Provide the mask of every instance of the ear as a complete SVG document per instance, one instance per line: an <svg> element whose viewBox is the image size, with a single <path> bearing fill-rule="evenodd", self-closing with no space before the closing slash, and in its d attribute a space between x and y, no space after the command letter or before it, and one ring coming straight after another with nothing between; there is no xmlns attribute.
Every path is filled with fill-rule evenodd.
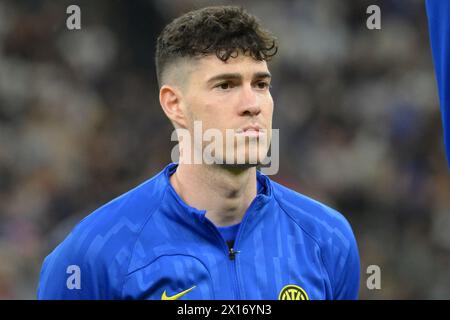
<svg viewBox="0 0 450 320"><path fill-rule="evenodd" d="M182 128L187 128L187 121L182 103L182 95L180 91L176 88L172 86L168 85L163 85L160 90L159 94L159 98L161 106L166 115L171 121L177 125Z"/></svg>

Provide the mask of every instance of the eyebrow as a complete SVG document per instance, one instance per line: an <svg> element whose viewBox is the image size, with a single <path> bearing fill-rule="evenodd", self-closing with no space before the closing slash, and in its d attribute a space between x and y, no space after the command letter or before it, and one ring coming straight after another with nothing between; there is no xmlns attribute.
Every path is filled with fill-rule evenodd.
<svg viewBox="0 0 450 320"><path fill-rule="evenodd" d="M206 82L209 83L209 84L216 81L221 80L240 80L242 79L242 75L238 73L222 73L224 74L219 74L212 77ZM270 78L273 76L268 72L257 72L253 74L253 78L261 79L264 78Z"/></svg>

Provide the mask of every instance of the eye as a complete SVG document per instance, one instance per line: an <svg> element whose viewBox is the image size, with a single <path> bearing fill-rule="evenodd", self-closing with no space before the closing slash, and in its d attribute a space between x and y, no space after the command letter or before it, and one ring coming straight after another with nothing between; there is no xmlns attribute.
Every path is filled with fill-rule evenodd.
<svg viewBox="0 0 450 320"><path fill-rule="evenodd" d="M233 86L234 85L230 82L223 82L219 84L214 87L217 88L221 90L227 90L232 88Z"/></svg>
<svg viewBox="0 0 450 320"><path fill-rule="evenodd" d="M267 89L271 87L270 83L266 81L260 81L256 83L257 88L263 90Z"/></svg>

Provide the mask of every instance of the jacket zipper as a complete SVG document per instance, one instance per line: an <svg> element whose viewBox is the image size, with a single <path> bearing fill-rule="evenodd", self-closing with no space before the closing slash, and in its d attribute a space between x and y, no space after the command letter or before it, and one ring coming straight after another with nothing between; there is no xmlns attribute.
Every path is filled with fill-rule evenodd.
<svg viewBox="0 0 450 320"><path fill-rule="evenodd" d="M236 253L238 253L238 251L235 251L233 246L230 246L228 250L228 257L231 264L232 272L233 283L234 291L236 294L236 299L239 300L240 300L240 295L238 279L236 264Z"/></svg>
<svg viewBox="0 0 450 320"><path fill-rule="evenodd" d="M212 222L207 219L205 219L205 220L212 230L213 230L220 241L221 244L224 249L224 251L227 256L230 263L229 266L231 266L231 273L233 285L233 291L235 299L239 300L240 296L237 277L236 264L235 266L236 254L239 251L236 251L233 247L229 247L228 245L220 233L217 228Z"/></svg>
<svg viewBox="0 0 450 320"><path fill-rule="evenodd" d="M240 294L238 278L238 272L236 262L237 255L240 251L236 250L238 242L241 232L248 217L248 213L255 204L259 198L258 195L253 201L246 212L242 220L237 233L233 246L228 247L228 245L220 233L217 228L209 219L205 219L216 234L225 249L226 254L231 264L234 293L235 299L240 300Z"/></svg>

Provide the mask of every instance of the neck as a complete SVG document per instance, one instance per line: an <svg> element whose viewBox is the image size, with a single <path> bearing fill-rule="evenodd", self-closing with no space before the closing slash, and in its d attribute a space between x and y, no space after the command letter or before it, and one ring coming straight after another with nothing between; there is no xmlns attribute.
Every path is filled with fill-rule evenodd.
<svg viewBox="0 0 450 320"><path fill-rule="evenodd" d="M210 220L217 226L225 226L239 223L253 200L257 196L256 167L242 168L234 168L216 165L194 165L180 164L177 168L176 172L170 177L170 182L178 194L186 204L201 210L206 210L206 217Z"/></svg>

